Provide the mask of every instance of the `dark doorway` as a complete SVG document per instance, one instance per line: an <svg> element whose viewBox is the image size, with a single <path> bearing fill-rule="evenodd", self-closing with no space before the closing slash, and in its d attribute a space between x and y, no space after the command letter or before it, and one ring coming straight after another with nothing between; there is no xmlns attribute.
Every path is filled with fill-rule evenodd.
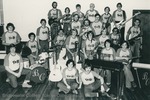
<svg viewBox="0 0 150 100"><path fill-rule="evenodd" d="M141 27L143 35L142 38L143 38L142 41L142 45L141 56L142 56L140 60L140 62L149 64L150 62L150 10L133 10L133 15L138 12L141 12L141 14L133 18L133 21L136 17L137 18L141 20Z"/></svg>

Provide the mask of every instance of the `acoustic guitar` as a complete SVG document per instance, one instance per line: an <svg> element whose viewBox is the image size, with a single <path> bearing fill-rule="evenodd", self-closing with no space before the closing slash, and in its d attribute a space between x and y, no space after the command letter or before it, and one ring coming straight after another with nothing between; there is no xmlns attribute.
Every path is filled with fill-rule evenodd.
<svg viewBox="0 0 150 100"><path fill-rule="evenodd" d="M54 82L58 82L62 80L62 78L61 67L57 65L56 56L56 52L54 52L54 65L52 66L50 66L50 72L48 80Z"/></svg>
<svg viewBox="0 0 150 100"><path fill-rule="evenodd" d="M96 51L95 53L95 49L97 52L97 48L98 48L100 43L98 43L94 48L94 49L90 51L90 54L88 59L92 60L97 53Z"/></svg>

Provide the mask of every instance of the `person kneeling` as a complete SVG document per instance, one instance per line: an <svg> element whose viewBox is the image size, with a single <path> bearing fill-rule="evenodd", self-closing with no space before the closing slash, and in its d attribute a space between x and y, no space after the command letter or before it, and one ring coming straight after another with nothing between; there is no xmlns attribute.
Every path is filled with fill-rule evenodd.
<svg viewBox="0 0 150 100"><path fill-rule="evenodd" d="M10 47L10 53L6 55L4 60L4 64L7 74L8 77L6 81L9 83L10 83L10 84L13 88L17 88L18 84L17 83L17 78L18 78L22 75L26 75L26 77L22 85L22 87L24 87L31 88L32 86L27 83L30 82L31 70L27 69L23 69L23 63L22 58L20 54L16 53L16 48L14 44L11 44Z"/></svg>

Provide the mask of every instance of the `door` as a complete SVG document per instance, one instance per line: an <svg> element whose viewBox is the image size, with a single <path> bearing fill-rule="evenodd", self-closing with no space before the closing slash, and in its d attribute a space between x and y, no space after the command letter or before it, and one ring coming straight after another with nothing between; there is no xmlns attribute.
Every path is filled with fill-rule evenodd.
<svg viewBox="0 0 150 100"><path fill-rule="evenodd" d="M142 30L143 36L142 35L143 40L142 38L142 43L141 56L142 56L140 60L140 62L146 63L150 63L150 10L133 10L133 15L138 12L140 12L142 13L134 18L133 19L137 18L141 20L141 25L140 25Z"/></svg>

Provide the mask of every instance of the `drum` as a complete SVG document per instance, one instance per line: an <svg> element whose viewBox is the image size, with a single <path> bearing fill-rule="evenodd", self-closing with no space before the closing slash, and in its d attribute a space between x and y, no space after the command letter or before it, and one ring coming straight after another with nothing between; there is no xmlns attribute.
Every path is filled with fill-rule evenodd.
<svg viewBox="0 0 150 100"><path fill-rule="evenodd" d="M23 64L24 68L29 69L30 69L29 60L28 58L23 58Z"/></svg>
<svg viewBox="0 0 150 100"><path fill-rule="evenodd" d="M44 67L39 66L37 67L32 70L31 77L31 81L37 83L43 83L45 80L47 76L47 73Z"/></svg>

